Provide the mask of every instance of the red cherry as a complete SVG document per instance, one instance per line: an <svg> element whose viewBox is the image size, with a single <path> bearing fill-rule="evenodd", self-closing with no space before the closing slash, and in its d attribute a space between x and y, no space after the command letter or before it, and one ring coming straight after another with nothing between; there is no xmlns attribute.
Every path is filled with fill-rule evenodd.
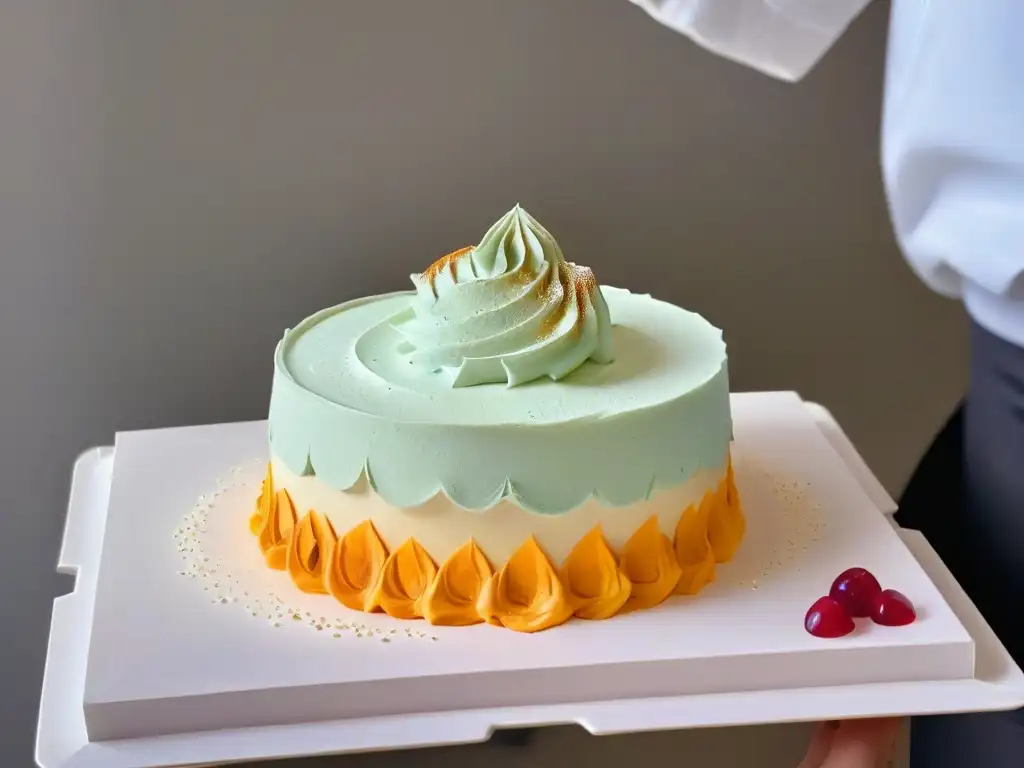
<svg viewBox="0 0 1024 768"><path fill-rule="evenodd" d="M880 593L874 604L871 619L878 624L886 626L903 626L914 622L916 618L916 612L910 600L904 595L896 590L886 589Z"/></svg>
<svg viewBox="0 0 1024 768"><path fill-rule="evenodd" d="M872 615L872 610L882 590L878 580L866 569L859 567L855 567L846 570L839 575L832 584L829 595L843 605L852 617L866 617Z"/></svg>
<svg viewBox="0 0 1024 768"><path fill-rule="evenodd" d="M823 638L834 638L841 637L852 632L855 627L853 620L841 603L829 596L825 596L818 599L808 611L805 617L805 628L807 632L816 637Z"/></svg>

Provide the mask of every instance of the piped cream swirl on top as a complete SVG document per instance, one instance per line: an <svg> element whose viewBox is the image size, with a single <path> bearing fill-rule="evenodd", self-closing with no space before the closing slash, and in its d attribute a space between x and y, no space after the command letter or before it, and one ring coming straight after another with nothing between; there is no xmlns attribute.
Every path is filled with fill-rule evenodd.
<svg viewBox="0 0 1024 768"><path fill-rule="evenodd" d="M425 272L411 276L417 291L410 311L395 319L394 327L404 338L403 348L412 364L432 372L443 371L450 376L453 388L505 382L511 387L544 377L560 380L589 360L602 364L612 361L611 324L608 308L591 269L566 261L554 237L518 205L492 226L477 246L460 249L436 261Z"/></svg>

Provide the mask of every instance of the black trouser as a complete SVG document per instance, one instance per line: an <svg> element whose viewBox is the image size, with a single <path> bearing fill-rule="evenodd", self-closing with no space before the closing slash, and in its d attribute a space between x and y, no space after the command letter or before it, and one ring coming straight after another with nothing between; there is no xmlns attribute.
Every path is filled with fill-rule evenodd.
<svg viewBox="0 0 1024 768"><path fill-rule="evenodd" d="M931 445L901 497L897 521L904 527L918 529L924 534L1019 664L1024 666L1024 351L973 325L971 333L971 377L968 396ZM911 768L1024 768L1024 710L1008 713L922 717L913 719L911 734Z"/></svg>

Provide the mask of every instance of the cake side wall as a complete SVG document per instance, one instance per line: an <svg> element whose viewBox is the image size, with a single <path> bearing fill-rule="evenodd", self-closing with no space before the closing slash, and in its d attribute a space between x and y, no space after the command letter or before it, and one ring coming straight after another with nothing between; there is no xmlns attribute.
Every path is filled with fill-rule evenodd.
<svg viewBox="0 0 1024 768"><path fill-rule="evenodd" d="M658 491L676 487L704 469L724 467L732 435L727 368L723 360L720 371L702 385L660 405L603 417L577 419L563 424L478 426L395 422L337 405L303 389L278 371L275 376L269 418L271 453L296 475L314 472L322 482L340 491L354 487L366 475L375 491L394 507L416 507L430 501L441 490L461 508L485 510L504 498L513 498L525 509L544 514L564 514L594 497L617 508L650 498Z"/></svg>
<svg viewBox="0 0 1024 768"><path fill-rule="evenodd" d="M294 472L278 458L271 460L275 485L289 493L300 517L312 509L327 517L338 535L342 535L364 521L370 519L387 548L392 551L410 537L415 538L437 562L442 561L470 539L474 539L491 562L503 563L532 535L555 564L561 564L574 545L599 524L608 543L617 552L651 516L657 516L660 530L671 539L681 515L690 505L698 506L705 494L716 489L726 475L728 456L726 452L719 468L699 470L683 483L654 493L651 498L620 507L613 507L591 498L575 509L559 514L539 514L525 510L508 498L486 510L472 511L460 507L444 494L439 494L422 505L405 509L391 505L374 492L364 480L347 491L337 490L314 476L302 476Z"/></svg>

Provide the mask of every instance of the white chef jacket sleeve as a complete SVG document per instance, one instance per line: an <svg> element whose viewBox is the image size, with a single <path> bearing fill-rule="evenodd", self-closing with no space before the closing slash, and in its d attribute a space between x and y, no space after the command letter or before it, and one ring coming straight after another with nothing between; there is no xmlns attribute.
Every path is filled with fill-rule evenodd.
<svg viewBox="0 0 1024 768"><path fill-rule="evenodd" d="M1024 89L1024 0L948 1L894 0L890 23L882 139L883 176L896 236L908 263L930 288L949 297L961 297L974 320L1000 337L1024 347ZM816 63L870 0L631 0L657 20L716 53L787 81L797 81Z"/></svg>
<svg viewBox="0 0 1024 768"><path fill-rule="evenodd" d="M683 34L710 51L786 81L800 81L871 0L630 0L659 22Z"/></svg>
<svg viewBox="0 0 1024 768"><path fill-rule="evenodd" d="M897 238L910 265L931 288L950 297L961 297L974 320L996 335L1024 347L1024 71L1024 0L986 0L982 3L901 1L894 3L890 29L882 142L883 172Z"/></svg>

